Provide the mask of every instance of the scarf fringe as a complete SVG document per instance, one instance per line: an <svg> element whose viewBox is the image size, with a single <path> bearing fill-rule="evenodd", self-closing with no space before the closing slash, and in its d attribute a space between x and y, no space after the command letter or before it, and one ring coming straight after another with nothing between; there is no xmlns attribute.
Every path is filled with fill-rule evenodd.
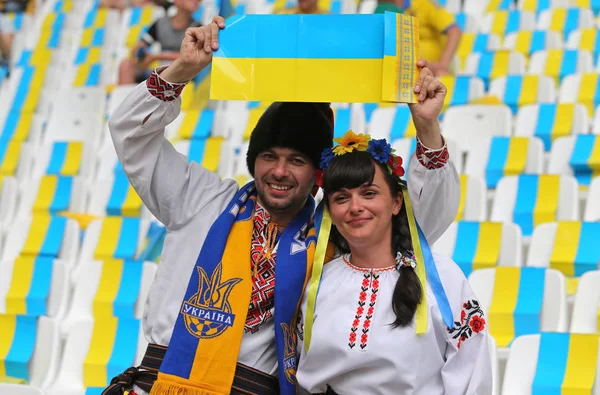
<svg viewBox="0 0 600 395"><path fill-rule="evenodd" d="M196 388L167 381L159 380L154 383L154 384L150 393L152 395L227 395L230 393L220 392L216 392L212 390L200 388Z"/></svg>

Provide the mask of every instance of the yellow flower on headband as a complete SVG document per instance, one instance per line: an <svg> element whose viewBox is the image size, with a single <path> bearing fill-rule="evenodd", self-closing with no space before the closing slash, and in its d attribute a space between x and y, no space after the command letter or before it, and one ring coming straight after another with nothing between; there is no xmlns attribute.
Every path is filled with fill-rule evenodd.
<svg viewBox="0 0 600 395"><path fill-rule="evenodd" d="M351 129L343 136L339 138L332 140L340 145L338 145L333 148L334 155L342 155L346 153L350 153L354 151L366 151L368 148L368 143L371 138L369 134L360 134L356 135Z"/></svg>

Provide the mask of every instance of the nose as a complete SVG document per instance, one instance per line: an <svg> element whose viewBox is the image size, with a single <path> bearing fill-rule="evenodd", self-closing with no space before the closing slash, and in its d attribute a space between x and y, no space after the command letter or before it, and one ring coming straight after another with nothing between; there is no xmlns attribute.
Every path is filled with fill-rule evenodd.
<svg viewBox="0 0 600 395"><path fill-rule="evenodd" d="M273 176L279 179L283 178L287 176L287 169L286 162L283 158L279 160L278 160L275 165L272 171Z"/></svg>
<svg viewBox="0 0 600 395"><path fill-rule="evenodd" d="M350 200L350 213L354 215L356 215L362 213L364 209L360 200L355 197L351 197Z"/></svg>

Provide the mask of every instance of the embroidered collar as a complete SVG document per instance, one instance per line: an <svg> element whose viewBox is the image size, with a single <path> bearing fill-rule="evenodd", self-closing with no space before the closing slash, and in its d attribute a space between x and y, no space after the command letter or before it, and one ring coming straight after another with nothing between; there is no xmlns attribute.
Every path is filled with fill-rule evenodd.
<svg viewBox="0 0 600 395"><path fill-rule="evenodd" d="M371 268L373 269L366 268L362 268L354 265L350 262L350 258L351 254L347 254L342 256L342 258L345 264L350 268L355 271L363 273L368 272L379 273L384 272L391 271L395 270L395 265L390 266L381 268Z"/></svg>

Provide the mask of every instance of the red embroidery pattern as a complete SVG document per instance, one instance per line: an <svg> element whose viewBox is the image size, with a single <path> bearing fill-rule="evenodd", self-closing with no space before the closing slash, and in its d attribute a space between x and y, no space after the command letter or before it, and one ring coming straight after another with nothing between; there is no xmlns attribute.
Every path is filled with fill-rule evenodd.
<svg viewBox="0 0 600 395"><path fill-rule="evenodd" d="M275 271L275 266L276 252L272 253L269 260L263 253L265 241L265 231L271 216L257 203L255 212L254 223L254 227L251 244L251 262L253 271L251 300L245 325L245 333L255 333L259 330L261 325L271 318L274 305Z"/></svg>
<svg viewBox="0 0 600 395"><path fill-rule="evenodd" d="M460 317L460 322L456 321L454 323L454 328L452 329L447 328L448 332L452 335L452 339L457 341L456 345L459 350L462 343L473 337L485 329L486 321L482 310L478 301L474 299L464 302Z"/></svg>
<svg viewBox="0 0 600 395"><path fill-rule="evenodd" d="M385 268L371 269L360 268L352 265L344 255L343 260L352 269L363 273L363 280L362 280L357 309L351 326L348 345L350 349L354 349L356 345L358 334L358 330L362 323L360 342L359 346L360 350L366 350L368 343L368 339L379 291L379 283L380 273L385 271L394 270L394 266ZM363 321L363 315L365 311L366 306L366 313ZM368 307L366 305L368 299Z"/></svg>
<svg viewBox="0 0 600 395"><path fill-rule="evenodd" d="M158 69L153 72L146 81L146 85L149 93L160 100L165 101L172 101L176 99L181 93L186 85L185 83L181 84L172 84L162 79L158 73L163 69Z"/></svg>
<svg viewBox="0 0 600 395"><path fill-rule="evenodd" d="M444 141L444 147L440 149L436 150L432 150L427 148L423 146L419 139L417 139L416 150L416 156L421 164L428 169L436 169L441 168L446 165L449 159L449 153L447 147L447 145Z"/></svg>

